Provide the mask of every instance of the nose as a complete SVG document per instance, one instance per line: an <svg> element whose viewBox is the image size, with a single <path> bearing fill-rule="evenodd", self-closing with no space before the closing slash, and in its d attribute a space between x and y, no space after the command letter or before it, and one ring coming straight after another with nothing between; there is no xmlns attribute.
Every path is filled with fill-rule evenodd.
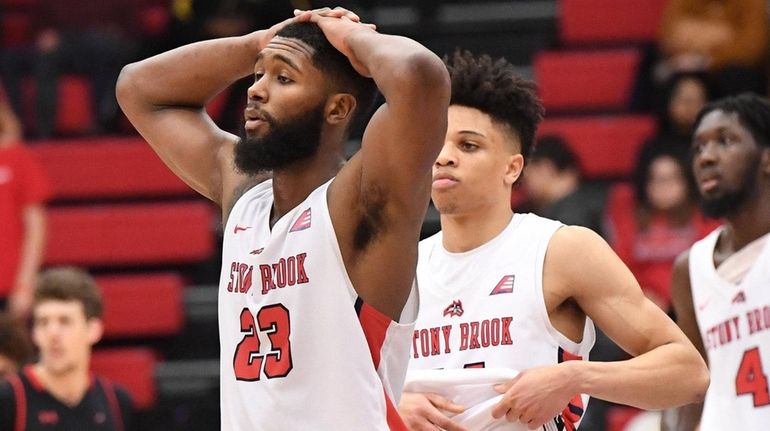
<svg viewBox="0 0 770 431"><path fill-rule="evenodd" d="M436 166L454 166L457 162L455 153L453 149L453 145L449 142L445 142L436 160Z"/></svg>
<svg viewBox="0 0 770 431"><path fill-rule="evenodd" d="M266 79L255 79L254 83L248 88L247 92L247 96L250 101L257 101L263 103L267 102L267 92L265 83Z"/></svg>
<svg viewBox="0 0 770 431"><path fill-rule="evenodd" d="M693 158L693 162L695 167L709 166L715 164L718 160L718 144L713 141L714 140L710 140L702 145L696 153Z"/></svg>

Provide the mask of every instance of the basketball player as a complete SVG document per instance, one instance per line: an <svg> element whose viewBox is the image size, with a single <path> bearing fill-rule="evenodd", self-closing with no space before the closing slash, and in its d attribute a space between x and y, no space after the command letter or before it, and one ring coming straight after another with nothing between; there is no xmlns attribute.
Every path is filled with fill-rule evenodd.
<svg viewBox="0 0 770 431"><path fill-rule="evenodd" d="M130 429L133 407L128 393L105 379L89 372L91 348L102 336L102 299L94 280L84 271L67 267L45 270L39 277L32 304L32 339L39 352L39 359L37 363L23 367L20 372L0 382L0 429L17 431L60 430L108 430L121 431Z"/></svg>
<svg viewBox="0 0 770 431"><path fill-rule="evenodd" d="M463 52L448 60L452 88L447 137L433 168L432 199L441 216L442 232L420 242L417 272L420 308L413 339L409 376L399 408L411 430L516 430L520 429L575 430L587 402L579 393L648 410L700 401L708 384L707 370L697 351L665 313L646 299L632 275L606 243L590 229L569 226L530 214L514 214L509 206L512 186L520 177L543 111L532 83L517 77L509 63ZM586 362L594 339L593 321L634 358L616 362Z"/></svg>
<svg viewBox="0 0 770 431"><path fill-rule="evenodd" d="M343 9L299 13L296 17L270 28L240 37L211 40L185 46L125 67L117 87L119 99L129 118L169 167L192 187L221 206L225 226L219 300L222 429L363 430L405 429L393 402L403 383L416 304L407 307L415 272L419 235L430 192L430 171L446 131L449 84L447 71L440 59L424 47L407 38L380 34ZM252 72L256 81L248 90L245 135L239 138L218 129L207 115L203 105L227 85ZM354 119L367 111L377 85L387 102L375 112L364 133L361 150L343 165L343 148Z"/></svg>
<svg viewBox="0 0 770 431"><path fill-rule="evenodd" d="M704 108L696 122L692 143L693 169L706 215L724 218L725 223L678 258L674 268L672 296L678 323L709 363L711 382L704 403L680 408L678 416L666 414L665 429L692 430L700 420L700 431L723 430L765 430L770 420L770 396L767 377L770 366L770 247L767 240L770 229L770 101L755 95L744 94L715 101Z"/></svg>

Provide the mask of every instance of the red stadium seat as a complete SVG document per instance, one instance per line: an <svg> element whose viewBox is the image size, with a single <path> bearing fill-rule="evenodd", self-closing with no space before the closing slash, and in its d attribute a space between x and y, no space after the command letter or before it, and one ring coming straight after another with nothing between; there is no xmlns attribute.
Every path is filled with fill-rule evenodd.
<svg viewBox="0 0 770 431"><path fill-rule="evenodd" d="M22 46L32 41L32 19L29 13L21 12L7 12L0 15L0 29L2 29L2 47L15 47Z"/></svg>
<svg viewBox="0 0 770 431"><path fill-rule="evenodd" d="M546 119L540 127L538 132L538 136L551 135L558 135L563 137L575 152L580 162L584 174L588 179L607 178L628 178L633 170L636 156L641 145L654 133L656 126L654 118L646 116L600 116L590 117L561 119L555 118Z"/></svg>
<svg viewBox="0 0 770 431"><path fill-rule="evenodd" d="M57 132L61 134L81 134L89 132L92 128L94 123L94 109L91 94L91 86L89 80L85 77L74 75L67 75L60 78L58 82L58 93L56 122L55 127Z"/></svg>
<svg viewBox="0 0 770 431"><path fill-rule="evenodd" d="M640 53L633 49L572 52L544 52L536 56L534 63L534 72L538 85L539 91L546 109L559 110L571 110L624 109L628 107L636 76L637 67L641 59Z"/></svg>
<svg viewBox="0 0 770 431"><path fill-rule="evenodd" d="M91 131L95 123L90 81L86 77L78 75L64 75L58 79L56 116L54 125L56 134L69 135L82 135ZM28 77L23 84L22 98L23 116L27 124L36 124L37 120L35 104L36 90L34 79Z"/></svg>
<svg viewBox="0 0 770 431"><path fill-rule="evenodd" d="M142 138L105 138L44 143L32 147L52 182L54 191L54 199L89 199L110 197L114 198L182 195L190 195L195 193L168 169Z"/></svg>
<svg viewBox="0 0 770 431"><path fill-rule="evenodd" d="M213 250L213 231L214 216L213 209L207 202L195 202L117 205L96 205L80 207L54 207L49 210L49 240L45 262L49 264L75 264L88 266L109 265L134 265L168 263L185 263L204 260L210 256Z"/></svg>
<svg viewBox="0 0 770 431"><path fill-rule="evenodd" d="M563 43L568 44L622 43L627 42L645 42L655 40L657 33L662 13L668 0L560 0L559 4L560 10L560 36Z"/></svg>
<svg viewBox="0 0 770 431"><path fill-rule="evenodd" d="M184 284L181 277L174 273L165 273L161 274L144 274L96 277L102 292L104 301L104 314L105 338L120 338L173 335L180 332L184 324L184 316L182 292Z"/></svg>
<svg viewBox="0 0 770 431"><path fill-rule="evenodd" d="M150 348L138 347L122 348L95 350L92 355L91 362L91 369L97 374L106 378L112 382L122 385L132 397L135 407L143 410L151 408L156 403L157 395L154 373L157 360L155 353Z"/></svg>

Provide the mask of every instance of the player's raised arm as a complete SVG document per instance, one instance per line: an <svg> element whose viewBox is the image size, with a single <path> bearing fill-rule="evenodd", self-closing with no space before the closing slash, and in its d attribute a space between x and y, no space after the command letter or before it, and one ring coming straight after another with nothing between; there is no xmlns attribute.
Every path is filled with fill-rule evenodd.
<svg viewBox="0 0 770 431"><path fill-rule="evenodd" d="M310 14L306 13L268 28L239 37L223 38L190 44L126 66L121 73L116 90L120 105L131 122L173 172L198 192L225 207L232 191L244 178L232 168L233 146L238 138L218 128L205 111L204 105L218 93L237 80L253 73L256 55L282 26L289 22L305 20Z"/></svg>

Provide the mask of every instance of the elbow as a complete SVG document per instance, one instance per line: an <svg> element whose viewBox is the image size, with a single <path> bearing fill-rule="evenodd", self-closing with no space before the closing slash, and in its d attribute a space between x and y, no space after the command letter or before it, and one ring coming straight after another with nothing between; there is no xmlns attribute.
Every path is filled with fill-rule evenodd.
<svg viewBox="0 0 770 431"><path fill-rule="evenodd" d="M693 376L694 385L691 403L699 403L704 401L710 382L710 376L708 368L701 358L699 358L699 366Z"/></svg>
<svg viewBox="0 0 770 431"><path fill-rule="evenodd" d="M448 106L451 90L451 82L448 70L443 62L438 56L426 49L412 53L403 63L405 69L401 75L406 82L403 84L411 90L412 94L421 94L425 97L435 100L440 100Z"/></svg>
<svg viewBox="0 0 770 431"><path fill-rule="evenodd" d="M136 83L139 80L136 78L137 72L137 63L132 63L123 67L116 83L116 97L121 108L125 109L128 102L132 100L132 97L136 97Z"/></svg>

